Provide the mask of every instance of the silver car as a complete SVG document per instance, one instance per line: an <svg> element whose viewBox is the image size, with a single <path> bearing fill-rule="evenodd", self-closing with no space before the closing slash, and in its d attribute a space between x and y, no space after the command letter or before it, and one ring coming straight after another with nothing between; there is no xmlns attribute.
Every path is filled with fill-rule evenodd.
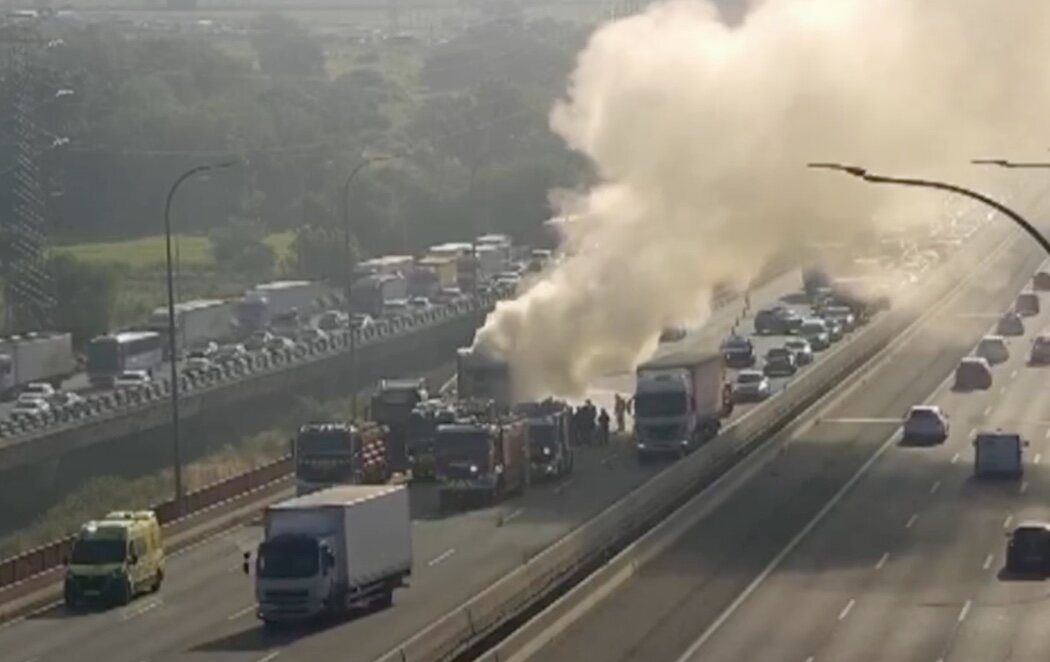
<svg viewBox="0 0 1050 662"><path fill-rule="evenodd" d="M920 405L912 407L904 421L903 430L903 439L905 443L918 442L928 442L937 443L945 440L949 434L949 423L947 415L937 406Z"/></svg>
<svg viewBox="0 0 1050 662"><path fill-rule="evenodd" d="M734 400L738 402L759 401L766 399L771 395L771 383L764 373L758 370L742 370L738 374L732 389Z"/></svg>

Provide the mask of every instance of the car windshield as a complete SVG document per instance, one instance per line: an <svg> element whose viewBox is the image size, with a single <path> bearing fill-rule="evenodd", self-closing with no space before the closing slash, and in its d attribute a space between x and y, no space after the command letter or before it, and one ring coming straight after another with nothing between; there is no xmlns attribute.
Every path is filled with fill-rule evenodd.
<svg viewBox="0 0 1050 662"><path fill-rule="evenodd" d="M925 409L915 409L910 412L910 419L938 419L939 417L937 413L931 410Z"/></svg>
<svg viewBox="0 0 1050 662"><path fill-rule="evenodd" d="M663 393L640 393L635 396L635 416L640 417L679 416L687 410L687 396L681 392L665 392Z"/></svg>
<svg viewBox="0 0 1050 662"><path fill-rule="evenodd" d="M807 322L802 325L801 332L805 334L818 334L826 331L826 325L820 322Z"/></svg>
<svg viewBox="0 0 1050 662"><path fill-rule="evenodd" d="M747 384L760 382L764 379L763 375L756 373L745 372L739 374L737 378L738 383Z"/></svg>
<svg viewBox="0 0 1050 662"><path fill-rule="evenodd" d="M71 563L81 565L113 564L124 562L126 555L127 545L124 539L109 538L111 539L78 539L74 545L71 557Z"/></svg>

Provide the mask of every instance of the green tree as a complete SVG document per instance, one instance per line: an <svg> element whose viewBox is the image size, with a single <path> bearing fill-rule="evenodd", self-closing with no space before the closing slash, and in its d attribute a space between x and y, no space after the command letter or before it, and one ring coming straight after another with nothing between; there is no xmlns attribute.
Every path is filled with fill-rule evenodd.
<svg viewBox="0 0 1050 662"><path fill-rule="evenodd" d="M252 44L256 52L260 70L270 75L293 76L320 76L324 74L324 55L321 45L300 25L291 19L278 15L269 15L258 18L255 25L258 32L252 39Z"/></svg>
<svg viewBox="0 0 1050 662"><path fill-rule="evenodd" d="M213 229L209 235L213 255L220 268L256 275L264 275L272 271L275 261L274 250L264 241L266 234L264 226L257 221L240 218L231 218L225 226Z"/></svg>
<svg viewBox="0 0 1050 662"><path fill-rule="evenodd" d="M56 329L72 332L74 341L78 345L82 345L95 336L110 331L112 313L116 304L118 275L113 268L84 263L67 254L55 254L48 260L57 302L53 315Z"/></svg>
<svg viewBox="0 0 1050 662"><path fill-rule="evenodd" d="M345 284L347 270L344 237L340 229L330 226L323 226L306 224L298 228L291 246L292 271L300 277L323 280L340 285ZM351 236L350 256L351 266L357 262L359 254L358 247Z"/></svg>

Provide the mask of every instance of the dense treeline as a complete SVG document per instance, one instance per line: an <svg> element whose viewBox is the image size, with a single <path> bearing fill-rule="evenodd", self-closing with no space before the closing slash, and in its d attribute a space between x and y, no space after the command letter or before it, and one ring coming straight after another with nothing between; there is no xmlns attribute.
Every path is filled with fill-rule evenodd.
<svg viewBox="0 0 1050 662"><path fill-rule="evenodd" d="M271 16L258 19L250 36L224 42L198 36L128 36L97 25L63 30L61 45L46 50L37 69L39 108L34 119L43 131L38 162L45 175L52 241L66 242L153 235L160 231L164 198L173 179L187 167L232 155L248 159L242 166L194 182L176 201L176 220L182 231L206 233L234 219L257 222L269 231L312 225L323 230L341 220L340 190L348 172L364 151L409 152L406 158L364 171L355 183L351 208L357 244L367 253L412 247L489 228L529 236L548 212L546 194L550 186L575 184L578 165L547 129L546 111L562 87L583 34L572 26L550 22L477 27L440 44L322 40L285 18ZM14 145L8 131L0 145L0 165L14 162ZM68 145L51 147L47 135L69 137ZM74 92L61 98L51 98L60 87ZM9 186L1 186L8 202Z"/></svg>

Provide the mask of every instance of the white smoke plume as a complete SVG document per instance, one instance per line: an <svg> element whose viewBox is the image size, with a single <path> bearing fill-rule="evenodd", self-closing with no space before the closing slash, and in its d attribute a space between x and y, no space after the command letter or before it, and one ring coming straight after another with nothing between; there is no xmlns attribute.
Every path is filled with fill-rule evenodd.
<svg viewBox="0 0 1050 662"><path fill-rule="evenodd" d="M630 368L652 348L662 327L702 316L713 283L728 281L745 286L775 249L807 236L850 235L893 217L924 224L945 208L945 200L932 192L908 193L856 183L842 175L806 170L807 161L842 161L896 174L939 176L988 188L990 174L968 164L975 156L1035 156L1049 144L1050 41L1044 35L1050 20L1050 2L1039 0L771 0L754 3L741 25L726 27L708 0L673 0L597 29L579 58L565 98L551 112L551 127L574 149L590 158L601 184L561 199L562 212L579 214L565 241L570 256L518 299L500 304L479 332L474 345L509 360L519 394L575 396L602 374Z"/></svg>

